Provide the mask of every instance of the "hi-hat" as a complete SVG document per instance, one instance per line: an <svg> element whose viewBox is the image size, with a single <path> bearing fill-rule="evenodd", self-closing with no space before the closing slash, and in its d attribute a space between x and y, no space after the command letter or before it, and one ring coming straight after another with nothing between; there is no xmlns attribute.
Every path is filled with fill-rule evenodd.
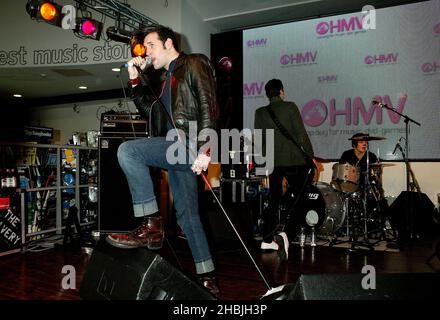
<svg viewBox="0 0 440 320"><path fill-rule="evenodd" d="M361 141L381 140L385 140L386 139L385 137L375 136L364 135L364 136L353 137L348 139L348 140Z"/></svg>
<svg viewBox="0 0 440 320"><path fill-rule="evenodd" d="M387 163L373 163L368 165L371 167L387 167L394 166L397 164Z"/></svg>

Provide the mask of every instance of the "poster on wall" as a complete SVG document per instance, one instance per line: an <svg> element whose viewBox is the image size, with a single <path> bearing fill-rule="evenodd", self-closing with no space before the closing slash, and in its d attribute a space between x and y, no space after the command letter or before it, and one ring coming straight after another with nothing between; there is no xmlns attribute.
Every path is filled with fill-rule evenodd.
<svg viewBox="0 0 440 320"><path fill-rule="evenodd" d="M300 110L303 120L312 142L317 156L329 159L338 159L343 151L351 147L349 139L354 133L364 132L384 139L370 142L370 149L384 160L402 160L402 153L393 152L398 141L403 146L408 132L409 159L440 159L440 66L440 2L434 0L425 2L374 10L374 23L365 28L364 22L366 13L361 11L348 14L245 30L243 34L243 124L245 128L253 128L255 110L268 104L264 89L265 83L274 77L283 81L287 100L294 101ZM421 125L409 121L407 126L403 114Z"/></svg>

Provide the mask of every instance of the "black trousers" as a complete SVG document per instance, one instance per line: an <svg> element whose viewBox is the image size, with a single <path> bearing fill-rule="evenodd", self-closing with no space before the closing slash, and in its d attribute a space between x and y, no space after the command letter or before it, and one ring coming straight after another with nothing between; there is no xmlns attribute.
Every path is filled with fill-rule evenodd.
<svg viewBox="0 0 440 320"><path fill-rule="evenodd" d="M314 175L314 168L305 165L303 166L275 167L269 178L269 186L270 195L268 208L263 213L263 241L269 243L273 241L273 236L282 229L288 233L290 228L285 225L291 222L292 219L285 219L288 217L280 216L279 208L282 201L286 208L286 212L293 208L290 207L298 203L297 199L301 198L307 186L312 182ZM284 176L289 184L283 198L283 188L282 184Z"/></svg>

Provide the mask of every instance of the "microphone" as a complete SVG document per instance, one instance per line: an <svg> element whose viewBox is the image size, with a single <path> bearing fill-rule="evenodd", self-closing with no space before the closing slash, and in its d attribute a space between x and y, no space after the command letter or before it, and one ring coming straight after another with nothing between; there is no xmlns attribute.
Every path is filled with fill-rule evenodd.
<svg viewBox="0 0 440 320"><path fill-rule="evenodd" d="M384 104L378 101L374 100L372 102L373 105L377 105L375 104L379 105L380 108L384 108L385 107L386 109L387 105L388 104Z"/></svg>
<svg viewBox="0 0 440 320"><path fill-rule="evenodd" d="M128 68L130 65L130 67L134 66L133 62L129 61L131 62L125 63L119 68ZM151 56L147 56L146 55L145 60L148 66L149 65L150 65L152 61L152 60Z"/></svg>
<svg viewBox="0 0 440 320"><path fill-rule="evenodd" d="M397 150L397 149L401 150L402 153L403 151L401 147L400 142L402 141L403 137L400 137L394 149L392 154L395 155L395 154Z"/></svg>
<svg viewBox="0 0 440 320"><path fill-rule="evenodd" d="M392 153L394 156L398 148L401 149L400 143L398 142L395 146L394 150L393 151Z"/></svg>

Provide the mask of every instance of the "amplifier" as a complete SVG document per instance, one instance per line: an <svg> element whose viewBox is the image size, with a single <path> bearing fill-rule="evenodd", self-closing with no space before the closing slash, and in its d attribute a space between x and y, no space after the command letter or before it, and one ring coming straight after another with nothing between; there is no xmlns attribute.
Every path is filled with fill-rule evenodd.
<svg viewBox="0 0 440 320"><path fill-rule="evenodd" d="M148 121L142 118L141 114L115 113L103 113L101 116L101 122L100 129L101 135L110 136L118 135L117 136L137 135L148 136Z"/></svg>

